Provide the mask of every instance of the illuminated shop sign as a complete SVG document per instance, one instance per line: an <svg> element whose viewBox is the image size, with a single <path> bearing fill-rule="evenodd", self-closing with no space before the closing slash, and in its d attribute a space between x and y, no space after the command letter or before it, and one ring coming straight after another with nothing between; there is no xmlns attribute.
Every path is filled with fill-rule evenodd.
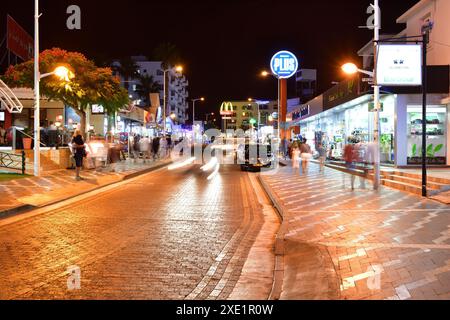
<svg viewBox="0 0 450 320"><path fill-rule="evenodd" d="M270 64L271 66L272 73L281 79L286 79L291 77L296 74L299 66L298 60L296 56L292 53L288 51L280 51L273 56Z"/></svg>
<svg viewBox="0 0 450 320"><path fill-rule="evenodd" d="M232 103L230 102L223 102L220 109L220 115L223 116L230 116L234 114L234 108Z"/></svg>

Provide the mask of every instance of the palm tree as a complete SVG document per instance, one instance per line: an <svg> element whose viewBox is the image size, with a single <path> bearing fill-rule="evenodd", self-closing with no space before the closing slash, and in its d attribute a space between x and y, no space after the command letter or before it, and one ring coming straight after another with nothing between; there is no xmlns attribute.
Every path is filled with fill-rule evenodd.
<svg viewBox="0 0 450 320"><path fill-rule="evenodd" d="M129 88L129 80L135 78L138 74L138 68L139 68L135 61L128 57L123 59L119 60L120 65L117 69L117 70L121 76L125 79L124 86L127 90L128 92Z"/></svg>
<svg viewBox="0 0 450 320"><path fill-rule="evenodd" d="M170 66L174 66L180 62L180 54L178 48L173 44L169 42L160 44L155 50L154 49L153 55L156 60L161 61L162 61L162 66L165 70L166 69Z"/></svg>
<svg viewBox="0 0 450 320"><path fill-rule="evenodd" d="M144 75L140 75L142 76L139 76L139 82L136 86L136 91L139 95L146 105L149 105L150 94L153 93L159 93L161 89L159 83L154 80L153 76Z"/></svg>

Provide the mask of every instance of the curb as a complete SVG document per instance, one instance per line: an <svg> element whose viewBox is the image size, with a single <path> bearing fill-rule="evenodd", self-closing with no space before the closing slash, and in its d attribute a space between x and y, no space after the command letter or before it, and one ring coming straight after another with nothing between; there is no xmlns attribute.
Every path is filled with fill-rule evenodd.
<svg viewBox="0 0 450 320"><path fill-rule="evenodd" d="M110 186L120 182L126 181L139 176L155 171L170 165L171 162L167 162L153 167L144 169L140 171L134 172L124 176L117 181L112 182L99 186L94 189L85 191L65 197L50 201L50 202L37 206L32 205L28 204L20 205L0 212L0 220L8 218L22 214L36 209L40 209L49 206L57 204L78 196L84 195L95 190Z"/></svg>
<svg viewBox="0 0 450 320"><path fill-rule="evenodd" d="M283 286L284 276L284 259L285 253L284 236L286 232L286 227L284 221L284 216L282 207L273 195L271 190L261 177L262 176L258 176L258 180L260 183L264 191L274 206L275 210L280 218L281 222L280 228L276 236L274 252L275 256L275 262L273 278L273 283L272 290L269 296L268 300L280 300L282 290Z"/></svg>

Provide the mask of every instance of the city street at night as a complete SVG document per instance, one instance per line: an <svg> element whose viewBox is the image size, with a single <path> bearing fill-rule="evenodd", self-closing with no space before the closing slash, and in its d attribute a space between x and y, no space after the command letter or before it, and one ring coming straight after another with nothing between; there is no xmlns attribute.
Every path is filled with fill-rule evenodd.
<svg viewBox="0 0 450 320"><path fill-rule="evenodd" d="M210 182L197 165L171 172L163 169L123 183L109 190L96 192L80 200L76 199L48 212L30 213L18 220L0 220L0 231L2 271L0 278L0 299L201 299L227 299L236 287L249 253L264 224L264 216L249 177L232 166L224 169L220 176ZM258 256L259 268L268 272L259 272L258 288L249 297L268 298L272 287L272 274L274 265L271 249L274 237L265 244L267 250ZM68 267L79 266L81 273L81 290L67 291ZM276 216L268 217L273 229L277 230L278 221Z"/></svg>
<svg viewBox="0 0 450 320"><path fill-rule="evenodd" d="M85 312L84 306L93 305L105 318L107 312L122 318L134 318L134 314L165 319L288 319L312 314L316 318L369 314L380 317L393 314L387 308L398 308L403 319L417 310L447 310L450 299L450 0L164 0L129 1L83 0L3 0L0 6L0 306L22 312L43 307L60 316L54 307ZM433 304L430 309L417 301Z"/></svg>

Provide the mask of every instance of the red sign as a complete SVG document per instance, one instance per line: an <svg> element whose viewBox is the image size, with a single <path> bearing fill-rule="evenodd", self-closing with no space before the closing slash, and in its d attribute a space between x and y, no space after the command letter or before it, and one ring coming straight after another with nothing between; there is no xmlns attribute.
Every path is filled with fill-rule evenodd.
<svg viewBox="0 0 450 320"><path fill-rule="evenodd" d="M7 49L9 50L20 58L25 61L29 60L33 58L33 54L34 40L12 17L8 15L7 18Z"/></svg>

